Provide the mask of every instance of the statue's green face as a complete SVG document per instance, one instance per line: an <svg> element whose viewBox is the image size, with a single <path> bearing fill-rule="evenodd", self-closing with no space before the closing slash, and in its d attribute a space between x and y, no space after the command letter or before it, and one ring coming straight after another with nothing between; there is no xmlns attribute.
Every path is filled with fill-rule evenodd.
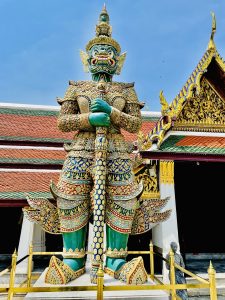
<svg viewBox="0 0 225 300"><path fill-rule="evenodd" d="M102 45L98 44L100 45L94 45L88 52L88 63L89 71L93 74L101 73L105 73L110 75L114 75L117 69L118 61L118 54L115 48L109 45Z"/></svg>

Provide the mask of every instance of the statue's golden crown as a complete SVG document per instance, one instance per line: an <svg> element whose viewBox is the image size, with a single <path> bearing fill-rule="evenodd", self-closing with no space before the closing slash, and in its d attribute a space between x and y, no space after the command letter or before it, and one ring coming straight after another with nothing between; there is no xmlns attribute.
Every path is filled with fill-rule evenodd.
<svg viewBox="0 0 225 300"><path fill-rule="evenodd" d="M114 40L111 36L112 32L112 27L113 26L109 25L109 16L107 11L105 5L104 6L101 13L100 13L98 25L97 23L96 28L96 37L90 40L86 46L86 51L88 51L92 48L91 47L97 44L104 44L113 46L117 51L119 55L121 51L121 48L118 42Z"/></svg>

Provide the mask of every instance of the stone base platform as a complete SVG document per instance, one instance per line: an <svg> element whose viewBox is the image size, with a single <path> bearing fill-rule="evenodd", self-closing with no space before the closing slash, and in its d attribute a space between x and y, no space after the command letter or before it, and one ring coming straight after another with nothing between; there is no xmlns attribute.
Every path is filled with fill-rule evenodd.
<svg viewBox="0 0 225 300"><path fill-rule="evenodd" d="M49 292L29 293L25 296L24 300L55 300L59 299L66 300L74 299L78 300L92 300L97 299L97 291L70 291L68 292ZM137 291L131 290L133 291L105 291L103 295L104 295L104 300L114 299L119 300L127 299L138 300L144 299L157 300L168 300L169 298L167 293L163 291L151 290L135 290ZM90 282L89 270L87 268L87 272L77 279L67 284L67 286L94 286ZM120 281L114 279L107 274L104 274L104 286L117 285L126 285ZM34 287L52 287L56 285L46 284L44 280L47 267L33 286ZM149 279L146 285L155 285L155 283Z"/></svg>

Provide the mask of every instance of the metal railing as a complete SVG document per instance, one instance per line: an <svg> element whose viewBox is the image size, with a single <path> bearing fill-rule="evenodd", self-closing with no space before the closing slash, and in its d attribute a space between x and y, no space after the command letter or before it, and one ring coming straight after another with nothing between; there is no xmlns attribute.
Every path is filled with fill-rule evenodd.
<svg viewBox="0 0 225 300"><path fill-rule="evenodd" d="M97 284L94 286L68 286L42 287L32 287L31 285L33 276L32 275L32 263L34 255L62 255L62 252L33 252L33 246L29 246L29 254L24 257L17 262L17 255L16 251L13 253L11 266L0 272L0 276L2 276L10 271L10 275L9 286L4 288L0 288L0 293L4 293L8 294L8 300L12 300L14 295L19 293L23 294L35 292L48 292L83 291L96 291L97 300L103 300L104 291L151 290L163 290L171 295L171 300L181 299L176 294L176 290L183 289L201 289L205 288L209 289L210 300L217 300L216 279L216 273L211 262L208 269L208 280L204 279L197 275L183 268L175 263L174 258L174 254L171 249L168 260L158 253L154 252L154 247L151 241L149 247L149 251L128 251L128 254L143 255L148 254L150 257L150 271L149 278L151 279L156 283L153 285L112 285L108 286L104 285L104 275L103 266L100 265L97 275ZM155 276L154 265L154 255L158 256L165 262L169 263L170 269L170 284L165 284ZM28 257L28 266L27 279L19 287L15 287L16 266ZM195 284L176 284L175 271L176 268L201 283ZM86 252L86 254L91 254L91 252Z"/></svg>

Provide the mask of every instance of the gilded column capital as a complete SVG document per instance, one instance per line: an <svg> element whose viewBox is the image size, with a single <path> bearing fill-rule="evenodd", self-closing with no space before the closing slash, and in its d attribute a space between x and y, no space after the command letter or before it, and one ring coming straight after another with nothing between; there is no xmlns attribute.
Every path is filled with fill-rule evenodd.
<svg viewBox="0 0 225 300"><path fill-rule="evenodd" d="M161 160L160 163L160 183L169 184L174 184L174 161Z"/></svg>

